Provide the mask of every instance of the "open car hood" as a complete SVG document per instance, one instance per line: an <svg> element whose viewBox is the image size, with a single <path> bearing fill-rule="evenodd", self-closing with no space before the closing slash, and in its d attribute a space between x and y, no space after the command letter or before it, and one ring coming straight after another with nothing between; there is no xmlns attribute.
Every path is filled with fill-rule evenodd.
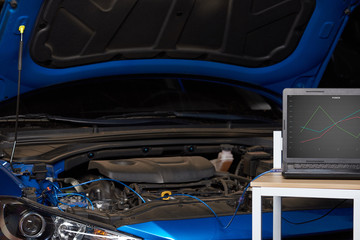
<svg viewBox="0 0 360 240"><path fill-rule="evenodd" d="M3 4L0 19L0 101L15 97L17 90L19 42L20 38L19 25L25 25L22 69L21 92L25 92L39 88L69 81L97 77L115 75L164 73L169 74L184 74L214 77L234 80L263 87L280 94L284 87L317 87L332 53L350 14L359 1L355 0L183 0L111 0L107 1L95 0L22 0L14 1L6 0Z"/></svg>

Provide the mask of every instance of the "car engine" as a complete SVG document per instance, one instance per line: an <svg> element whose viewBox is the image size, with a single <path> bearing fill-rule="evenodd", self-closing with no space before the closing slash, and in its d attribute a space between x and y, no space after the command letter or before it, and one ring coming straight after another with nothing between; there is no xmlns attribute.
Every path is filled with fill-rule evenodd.
<svg viewBox="0 0 360 240"><path fill-rule="evenodd" d="M246 213L251 210L249 198L242 199L241 207L237 208L239 204L239 200L251 179L272 167L271 149L260 146L242 147L236 146L234 152L234 158L227 171L217 171L214 161L209 160L209 154L180 156L156 156L123 158L119 157L97 158L91 159L73 167L69 170L56 175L52 165L41 163L30 165L23 165L20 171L22 175L22 181L29 184L23 191L23 197L30 199L63 212L67 212L98 221L119 225L143 222L149 220L176 219L196 217L204 217L233 214L236 209Z"/></svg>

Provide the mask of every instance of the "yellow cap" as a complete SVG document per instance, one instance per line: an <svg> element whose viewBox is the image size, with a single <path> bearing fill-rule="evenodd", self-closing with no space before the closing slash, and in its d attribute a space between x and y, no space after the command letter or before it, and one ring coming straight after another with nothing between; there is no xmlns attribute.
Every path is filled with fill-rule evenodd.
<svg viewBox="0 0 360 240"><path fill-rule="evenodd" d="M19 31L21 34L24 33L25 27L25 25L20 25L18 31L19 29Z"/></svg>
<svg viewBox="0 0 360 240"><path fill-rule="evenodd" d="M172 193L171 191L163 191L161 194L162 200L170 200L170 195L171 197Z"/></svg>

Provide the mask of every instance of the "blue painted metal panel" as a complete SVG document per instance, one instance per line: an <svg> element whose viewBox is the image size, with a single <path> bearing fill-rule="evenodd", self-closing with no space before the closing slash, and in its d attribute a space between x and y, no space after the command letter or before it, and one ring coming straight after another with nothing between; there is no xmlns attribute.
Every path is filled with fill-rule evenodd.
<svg viewBox="0 0 360 240"><path fill-rule="evenodd" d="M221 224L214 218L194 219L170 221L157 221L138 224L119 227L119 231L130 233L148 240L183 239L200 239L208 240L212 239L233 240L237 239L246 240L251 239L252 229L252 223L251 214L245 214L243 215L238 215L228 229L223 228L229 221L231 217L220 217ZM329 215L319 220L310 223L294 225L283 221L282 226L282 237L288 237L298 235L304 235L352 229L352 208L336 209ZM310 219L314 219L324 215L329 210L315 210L301 211L283 212L283 217L291 221L296 222L308 221ZM263 239L272 239L272 213L263 213Z"/></svg>
<svg viewBox="0 0 360 240"><path fill-rule="evenodd" d="M24 186L20 180L16 177L15 177L11 171L10 164L7 162L0 160L0 178L1 180L0 195L18 196L18 197L22 195L22 189Z"/></svg>
<svg viewBox="0 0 360 240"><path fill-rule="evenodd" d="M34 0L30 1L20 1L16 10L3 11L0 26L0 52L8 57L0 59L1 72L0 79L0 101L15 96L17 80L17 63L19 35L15 33L19 23L23 21L27 24L24 37L25 45L23 68L22 92L63 82L87 78L121 74L173 73L191 74L232 79L262 86L279 93L286 87L316 87L318 84L329 58L348 18L346 11L355 1L351 0L318 0L313 14L296 50L285 60L272 66L260 68L248 68L219 63L189 60L171 60L167 59L147 60L123 60L63 69L48 69L35 64L30 57L28 50L32 28L41 5L42 0Z"/></svg>
<svg viewBox="0 0 360 240"><path fill-rule="evenodd" d="M64 161L60 161L58 162L53 165L54 169L54 177L57 178L60 173L64 172Z"/></svg>

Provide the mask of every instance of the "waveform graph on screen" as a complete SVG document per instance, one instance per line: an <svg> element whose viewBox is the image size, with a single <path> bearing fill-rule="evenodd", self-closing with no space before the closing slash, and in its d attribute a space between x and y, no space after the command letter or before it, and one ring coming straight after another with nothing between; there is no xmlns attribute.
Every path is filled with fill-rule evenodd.
<svg viewBox="0 0 360 240"><path fill-rule="evenodd" d="M288 144L288 151L295 156L302 157L337 157L360 158L360 96L295 96L289 98L288 117L289 139Z"/></svg>
<svg viewBox="0 0 360 240"><path fill-rule="evenodd" d="M341 131L346 134L347 134L355 139L359 139L360 135L360 116L356 115L360 112L360 109L350 114L339 120L334 120L334 118L328 114L324 108L319 105L304 126L301 127L300 132L301 133L304 131L309 131L312 133L318 134L318 136L300 141L300 143L305 143L317 140L321 140L328 132L337 130ZM325 115L319 119L316 124L312 124L312 120L316 121L316 117L319 115Z"/></svg>

